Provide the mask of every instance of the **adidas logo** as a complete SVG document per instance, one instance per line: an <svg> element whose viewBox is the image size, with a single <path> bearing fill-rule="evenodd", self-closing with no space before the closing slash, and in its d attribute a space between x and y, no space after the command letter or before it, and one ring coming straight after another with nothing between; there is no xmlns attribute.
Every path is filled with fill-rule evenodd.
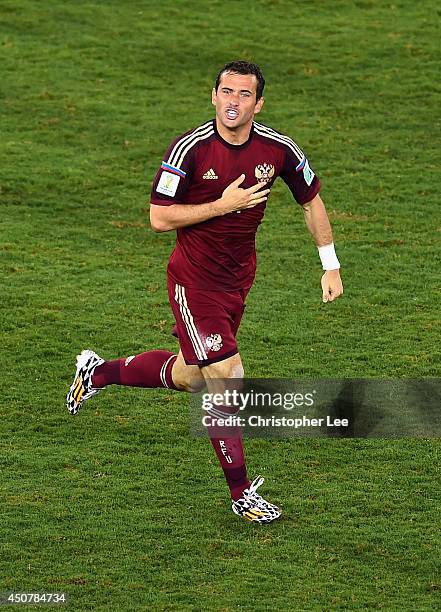
<svg viewBox="0 0 441 612"><path fill-rule="evenodd" d="M203 179L217 179L219 178L216 174L214 170L211 168L203 175Z"/></svg>

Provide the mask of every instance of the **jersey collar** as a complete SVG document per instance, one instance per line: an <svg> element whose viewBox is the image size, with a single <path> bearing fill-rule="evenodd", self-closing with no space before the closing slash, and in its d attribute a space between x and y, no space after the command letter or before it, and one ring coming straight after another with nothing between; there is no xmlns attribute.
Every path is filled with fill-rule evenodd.
<svg viewBox="0 0 441 612"><path fill-rule="evenodd" d="M228 142L224 139L221 136L218 132L215 119L213 119L213 128L217 139L225 146L233 150L239 150L245 148L251 141L253 137L254 133L254 122L252 123L250 131L249 138L243 143L239 145L232 144Z"/></svg>

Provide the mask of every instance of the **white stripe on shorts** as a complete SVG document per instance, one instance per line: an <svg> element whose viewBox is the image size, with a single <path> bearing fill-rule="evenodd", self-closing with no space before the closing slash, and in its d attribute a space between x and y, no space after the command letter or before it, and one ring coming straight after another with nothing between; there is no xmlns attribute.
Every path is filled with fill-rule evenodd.
<svg viewBox="0 0 441 612"><path fill-rule="evenodd" d="M179 304L182 318L196 355L199 360L206 360L207 356L201 339L197 331L192 314L188 306L184 287L176 284L175 289L175 301Z"/></svg>

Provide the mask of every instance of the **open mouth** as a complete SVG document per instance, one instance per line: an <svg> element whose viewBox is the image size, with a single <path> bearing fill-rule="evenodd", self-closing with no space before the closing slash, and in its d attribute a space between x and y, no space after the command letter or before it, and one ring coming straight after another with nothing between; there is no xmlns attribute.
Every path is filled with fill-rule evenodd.
<svg viewBox="0 0 441 612"><path fill-rule="evenodd" d="M226 111L226 115L229 120L234 120L239 116L239 112L237 110L233 109L227 109Z"/></svg>

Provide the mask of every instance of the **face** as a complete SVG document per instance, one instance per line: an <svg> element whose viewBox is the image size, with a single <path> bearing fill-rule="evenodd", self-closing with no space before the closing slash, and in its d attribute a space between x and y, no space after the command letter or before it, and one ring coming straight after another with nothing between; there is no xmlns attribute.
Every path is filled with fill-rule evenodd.
<svg viewBox="0 0 441 612"><path fill-rule="evenodd" d="M264 101L261 97L256 103L257 78L253 75L243 75L227 72L222 75L217 92L213 89L212 96L212 102L216 109L216 114L218 126L234 131L240 131L241 128L245 129L249 129L253 120L254 115L260 111Z"/></svg>

